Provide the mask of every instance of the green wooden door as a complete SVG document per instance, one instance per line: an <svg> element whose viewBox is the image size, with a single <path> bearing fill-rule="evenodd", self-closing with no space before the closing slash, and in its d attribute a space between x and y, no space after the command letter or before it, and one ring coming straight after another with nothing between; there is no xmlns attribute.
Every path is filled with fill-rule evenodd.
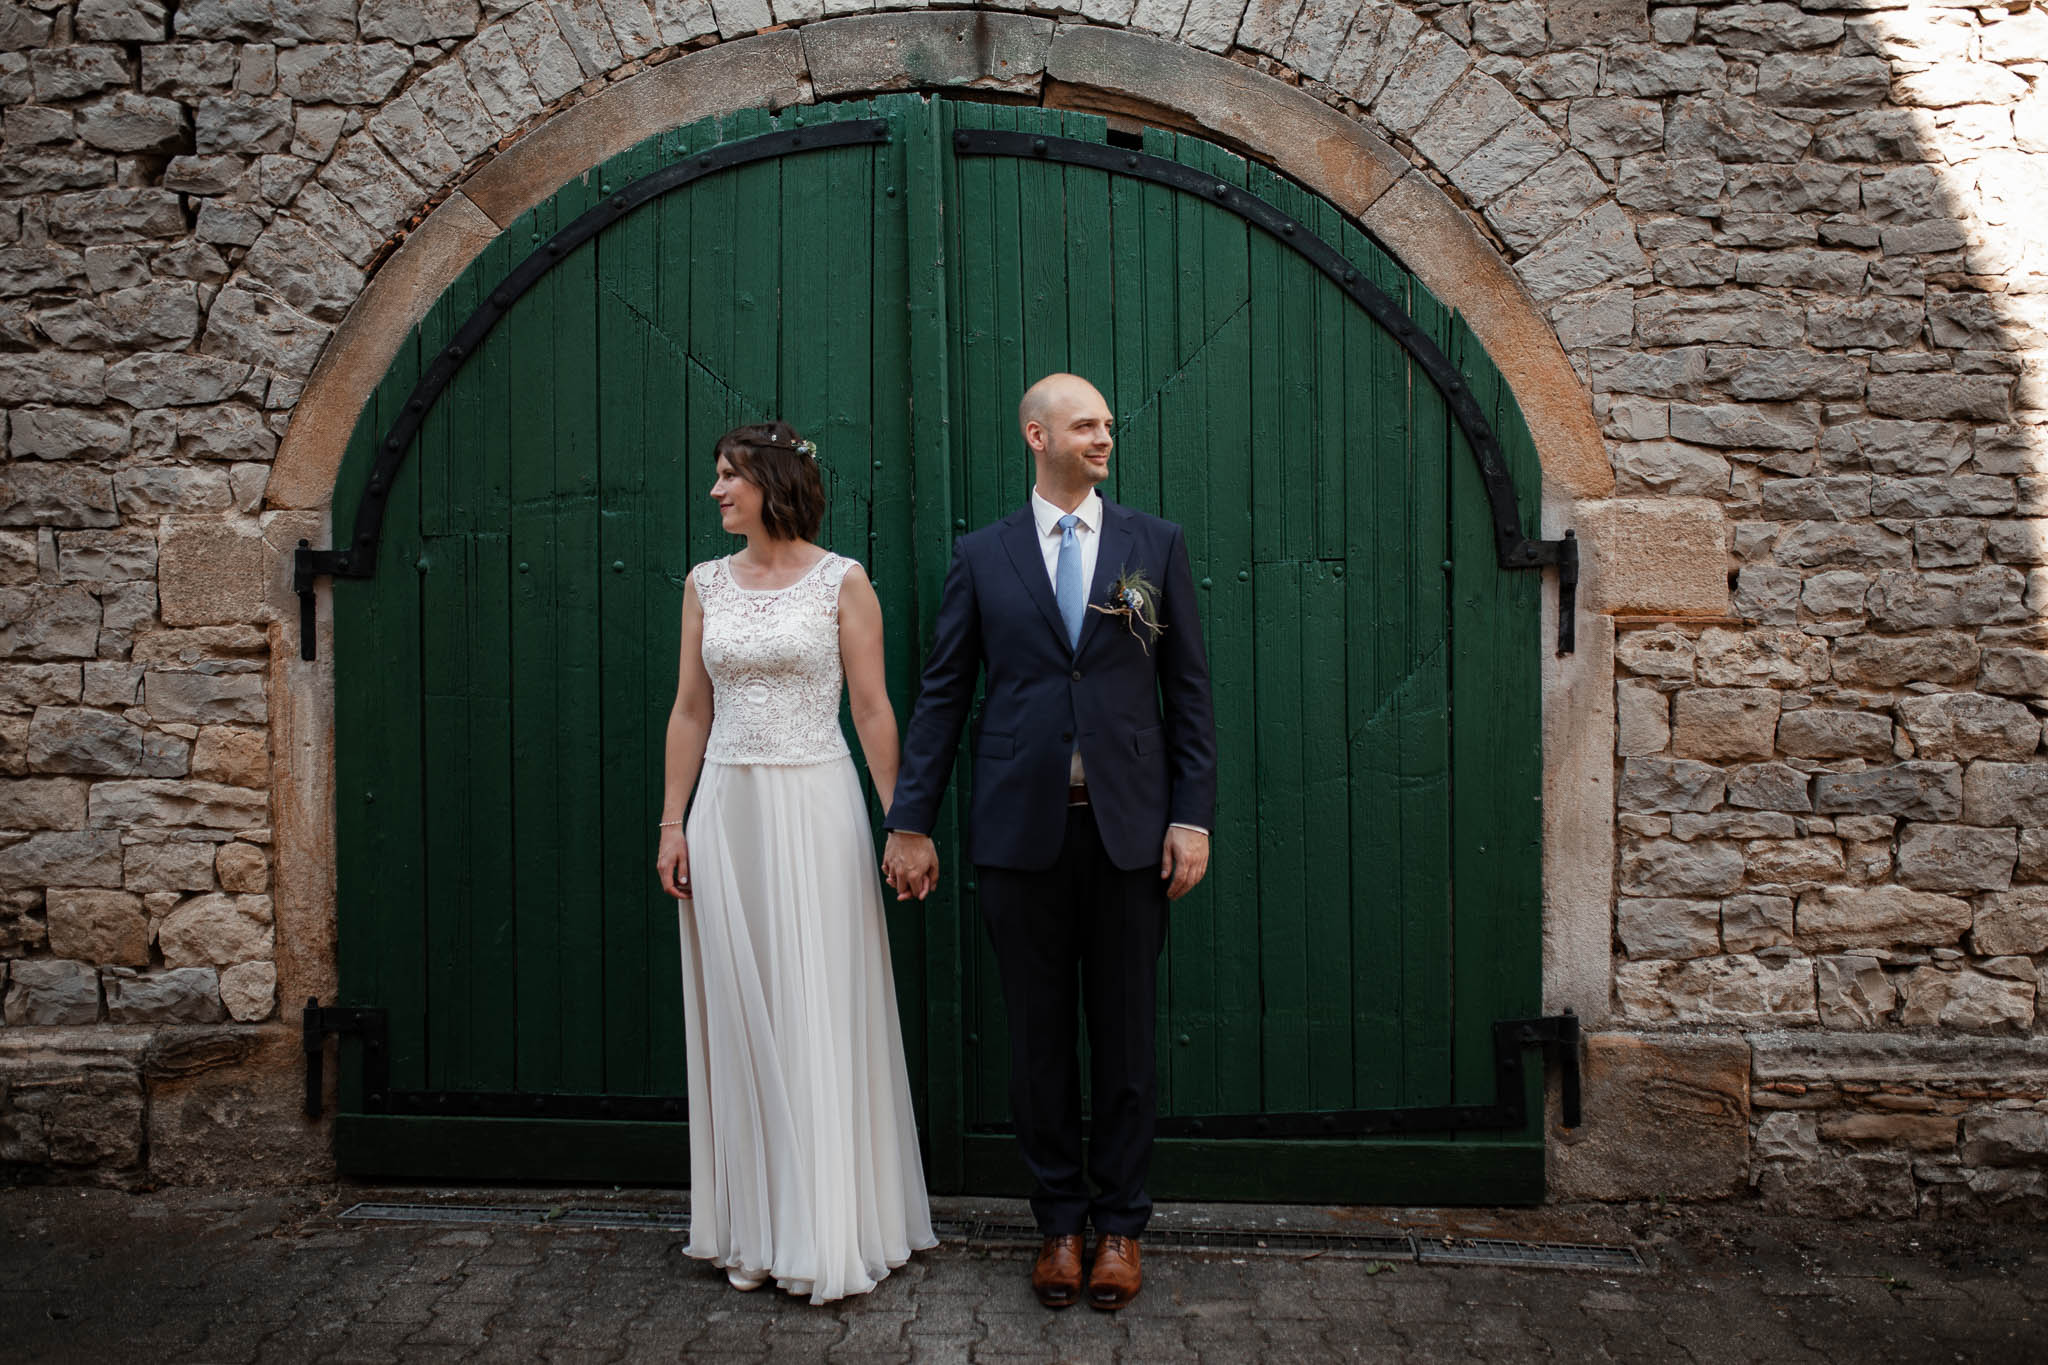
<svg viewBox="0 0 2048 1365"><path fill-rule="evenodd" d="M1487 498L1446 402L1384 329L1287 243L1190 191L1084 166L959 153L955 132L993 127L1105 143L1102 121L1053 111L902 98L716 121L663 136L591 172L501 237L436 307L364 416L335 503L352 508L383 434L448 341L510 271L575 217L646 175L764 132L881 119L887 141L776 155L664 193L565 253L454 374L393 484L376 579L335 591L342 998L389 1011L389 1093L365 1094L351 1065L337 1142L344 1167L362 1172L681 1181L686 1172L674 910L649 873L684 570L732 547L705 510L710 442L733 422L780 414L820 441L831 503L825 542L868 563L884 599L893 696L907 710L952 535L1010 512L1030 486L1013 412L1024 384L1053 368L1089 375L1108 396L1121 435L1109 495L1187 527L1215 678L1222 767L1214 871L1175 911L1161 994L1159 1195L1441 1201L1533 1199L1541 1193L1540 1129L1286 1141L1203 1136L1203 1117L1482 1105L1494 1096L1493 1022L1536 1013L1540 967L1537 578L1497 568ZM938 830L948 877L930 905L889 910L898 989L934 1189L1016 1190L1023 1173L1006 1136L1004 1017L956 825L956 798ZM1192 138L1147 132L1142 149L1272 203L1367 274L1463 369L1524 491L1536 488L1534 451L1504 386L1463 327L1336 211L1266 170Z"/></svg>

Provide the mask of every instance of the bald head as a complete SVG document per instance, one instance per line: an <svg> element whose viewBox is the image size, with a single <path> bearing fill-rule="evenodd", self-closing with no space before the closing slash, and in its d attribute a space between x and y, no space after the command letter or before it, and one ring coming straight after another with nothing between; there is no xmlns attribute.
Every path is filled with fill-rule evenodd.
<svg viewBox="0 0 2048 1365"><path fill-rule="evenodd" d="M1018 413L1020 429L1026 440L1036 451L1043 442L1033 443L1030 427L1035 424L1044 432L1051 432L1058 424L1056 420L1063 413L1076 407L1099 407L1106 411L1106 404L1098 390L1087 380L1071 373L1054 373L1045 376L1030 386L1021 399Z"/></svg>
<svg viewBox="0 0 2048 1365"><path fill-rule="evenodd" d="M1019 405L1020 428L1033 456L1037 488L1042 496L1069 511L1108 475L1113 418L1103 397L1091 382L1070 373L1056 373L1041 378L1026 391Z"/></svg>

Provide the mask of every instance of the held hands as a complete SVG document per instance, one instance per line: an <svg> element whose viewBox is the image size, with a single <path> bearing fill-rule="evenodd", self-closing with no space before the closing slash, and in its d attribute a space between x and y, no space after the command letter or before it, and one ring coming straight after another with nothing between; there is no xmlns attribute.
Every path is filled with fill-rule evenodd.
<svg viewBox="0 0 2048 1365"><path fill-rule="evenodd" d="M1170 879L1167 893L1170 900L1177 900L1195 888L1205 875L1209 859L1210 837L1206 834L1180 826L1169 826L1164 841L1160 874L1163 880Z"/></svg>
<svg viewBox="0 0 2048 1365"><path fill-rule="evenodd" d="M888 835L882 865L885 880L896 891L898 900L925 899L936 886L939 874L939 865L934 842L929 836L900 830L891 830Z"/></svg>
<svg viewBox="0 0 2048 1365"><path fill-rule="evenodd" d="M686 839L679 825L661 829L657 858L658 880L663 891L674 898L685 901L692 900L689 858Z"/></svg>

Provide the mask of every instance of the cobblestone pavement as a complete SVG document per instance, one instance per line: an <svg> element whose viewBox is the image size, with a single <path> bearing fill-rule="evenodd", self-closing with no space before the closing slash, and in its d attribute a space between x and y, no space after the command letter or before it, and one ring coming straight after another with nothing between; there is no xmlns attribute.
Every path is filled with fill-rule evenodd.
<svg viewBox="0 0 2048 1365"><path fill-rule="evenodd" d="M682 1257L675 1232L543 1226L364 1222L340 1217L360 1199L676 1208L677 1196L654 1192L378 1191L331 1187L285 1191L0 1190L0 1360L11 1362L775 1361L1370 1361L2039 1362L2048 1359L2048 1228L2016 1225L1821 1223L1723 1211L1600 1208L1456 1212L1247 1208L1162 1209L1161 1226L1219 1225L1633 1243L1649 1258L1648 1273L1619 1274L1428 1265L1341 1253L1154 1251L1143 1297L1125 1313L1045 1312L1029 1296L1025 1249L952 1244L919 1256L871 1295L818 1309L771 1291L737 1294L716 1271ZM949 1201L942 1215L1017 1214L1017 1207Z"/></svg>

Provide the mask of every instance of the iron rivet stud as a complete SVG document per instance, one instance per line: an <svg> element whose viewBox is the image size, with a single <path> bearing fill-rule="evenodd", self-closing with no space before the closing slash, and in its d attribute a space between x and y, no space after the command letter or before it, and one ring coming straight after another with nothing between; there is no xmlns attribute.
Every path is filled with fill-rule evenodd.
<svg viewBox="0 0 2048 1365"><path fill-rule="evenodd" d="M1345 270L1343 278L1345 283L1355 283L1358 277L1357 270Z"/></svg>
<svg viewBox="0 0 2048 1365"><path fill-rule="evenodd" d="M1219 197L1227 196L1229 188L1227 184L1219 183L1214 187L1214 193Z"/></svg>
<svg viewBox="0 0 2048 1365"><path fill-rule="evenodd" d="M1240 570L1238 577L1239 582L1245 582L1249 580L1249 574L1248 570Z"/></svg>
<svg viewBox="0 0 2048 1365"><path fill-rule="evenodd" d="M547 250L550 256L560 256L562 249L559 243L551 241L547 245Z"/></svg>
<svg viewBox="0 0 2048 1365"><path fill-rule="evenodd" d="M956 132L954 141L957 148L966 149L970 143L970 138L968 134L963 131Z"/></svg>
<svg viewBox="0 0 2048 1365"><path fill-rule="evenodd" d="M1284 223L1282 229L1283 235L1292 236L1295 231L1295 225L1292 222Z"/></svg>
<svg viewBox="0 0 2048 1365"><path fill-rule="evenodd" d="M423 411L424 407L424 403L418 399L413 399L408 402L407 406L409 411L416 413Z"/></svg>
<svg viewBox="0 0 2048 1365"><path fill-rule="evenodd" d="M699 166L703 168L709 168L712 164L712 158L707 155L699 157Z"/></svg>
<svg viewBox="0 0 2048 1365"><path fill-rule="evenodd" d="M1205 590L1211 589L1213 585L1213 580L1208 577L1204 577L1200 582L1200 587Z"/></svg>
<svg viewBox="0 0 2048 1365"><path fill-rule="evenodd" d="M1178 1045L1187 1046L1191 1045L1191 1038L1189 1034L1185 1033L1180 1033L1177 1038Z"/></svg>
<svg viewBox="0 0 2048 1365"><path fill-rule="evenodd" d="M615 195L612 200L612 207L616 209L624 209L628 199L623 195Z"/></svg>
<svg viewBox="0 0 2048 1365"><path fill-rule="evenodd" d="M967 527L967 523L965 519L956 519L954 524L956 530L964 531Z"/></svg>
<svg viewBox="0 0 2048 1365"><path fill-rule="evenodd" d="M1042 155L1046 152L1047 148L1046 140L1042 138L1038 138L1033 141L1032 148L1034 153Z"/></svg>
<svg viewBox="0 0 2048 1365"><path fill-rule="evenodd" d="M1138 163L1138 158L1134 155L1127 155L1125 159L1125 164L1126 168L1135 169Z"/></svg>
<svg viewBox="0 0 2048 1365"><path fill-rule="evenodd" d="M522 561L518 566L518 572L524 574L530 572L530 563Z"/></svg>
<svg viewBox="0 0 2048 1365"><path fill-rule="evenodd" d="M381 492L384 488L384 481L380 476L370 481L369 487L372 492Z"/></svg>
<svg viewBox="0 0 2048 1365"><path fill-rule="evenodd" d="M460 360L466 353L465 348L460 345L453 345L448 348L448 355L452 358Z"/></svg>
<svg viewBox="0 0 2048 1365"><path fill-rule="evenodd" d="M883 467L883 463L880 459L873 461L873 468L880 471Z"/></svg>
<svg viewBox="0 0 2048 1365"><path fill-rule="evenodd" d="M612 570L615 574L624 572L626 567L624 561L620 560L615 560L612 565Z"/></svg>

